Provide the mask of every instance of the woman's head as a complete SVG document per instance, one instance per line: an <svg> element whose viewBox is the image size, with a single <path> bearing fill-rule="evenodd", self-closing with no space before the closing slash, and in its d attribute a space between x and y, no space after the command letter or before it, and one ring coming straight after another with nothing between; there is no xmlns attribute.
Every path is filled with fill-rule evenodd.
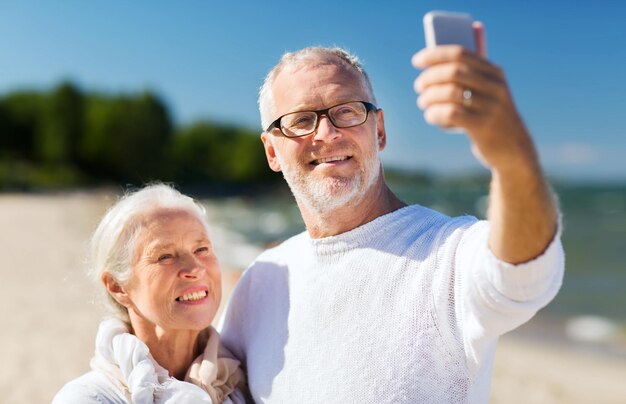
<svg viewBox="0 0 626 404"><path fill-rule="evenodd" d="M91 243L91 276L98 281L102 281L107 290L110 304L124 321L145 321L167 328L186 328L200 329L209 325L217 310L221 296L220 270L208 234L208 225L204 208L193 200L165 184L149 185L138 191L126 195L107 212L94 234Z"/></svg>

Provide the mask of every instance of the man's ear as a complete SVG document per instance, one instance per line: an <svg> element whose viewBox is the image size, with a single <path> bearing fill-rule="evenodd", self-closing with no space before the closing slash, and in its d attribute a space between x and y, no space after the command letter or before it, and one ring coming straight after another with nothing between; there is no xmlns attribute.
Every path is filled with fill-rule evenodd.
<svg viewBox="0 0 626 404"><path fill-rule="evenodd" d="M280 172L281 170L280 164L276 156L275 150L274 146L270 137L271 135L264 131L261 135L261 139L263 143L267 160L270 168L276 172Z"/></svg>
<svg viewBox="0 0 626 404"><path fill-rule="evenodd" d="M385 150L384 149L386 145L386 134L384 122L384 112L381 108L376 112L377 116L377 138L379 147L379 151Z"/></svg>
<svg viewBox="0 0 626 404"><path fill-rule="evenodd" d="M123 306L128 308L131 304L130 298L124 287L109 273L105 272L102 276L101 280L110 295L119 303Z"/></svg>

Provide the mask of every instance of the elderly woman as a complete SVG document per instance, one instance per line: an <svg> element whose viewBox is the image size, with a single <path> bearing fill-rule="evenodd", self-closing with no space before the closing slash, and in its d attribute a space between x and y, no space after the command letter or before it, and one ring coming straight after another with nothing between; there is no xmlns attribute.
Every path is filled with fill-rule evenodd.
<svg viewBox="0 0 626 404"><path fill-rule="evenodd" d="M203 207L166 185L152 185L124 197L106 213L91 240L92 276L103 285L109 303L117 312L116 318L104 320L100 325L96 339L95 355L91 362L91 371L65 385L55 398L53 403L197 403L244 402L245 380L238 361L220 346L218 334L210 325L217 311L221 297L221 279L220 268L208 234L207 221Z"/></svg>

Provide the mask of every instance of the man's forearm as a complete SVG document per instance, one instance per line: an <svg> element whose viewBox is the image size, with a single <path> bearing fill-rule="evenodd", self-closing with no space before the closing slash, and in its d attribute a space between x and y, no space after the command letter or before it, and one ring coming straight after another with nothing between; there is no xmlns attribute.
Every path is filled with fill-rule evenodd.
<svg viewBox="0 0 626 404"><path fill-rule="evenodd" d="M492 169L492 177L488 218L491 224L491 231L489 241L489 245L494 255L507 262L514 264L526 262L540 255L548 246L554 237L557 228L558 218L558 209L554 198L545 179L533 150L530 150L530 156L518 163L509 165L502 169Z"/></svg>

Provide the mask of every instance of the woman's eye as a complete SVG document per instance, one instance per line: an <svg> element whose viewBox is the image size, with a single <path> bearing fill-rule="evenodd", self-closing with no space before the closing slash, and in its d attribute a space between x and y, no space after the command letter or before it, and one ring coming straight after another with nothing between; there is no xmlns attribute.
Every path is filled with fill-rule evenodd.
<svg viewBox="0 0 626 404"><path fill-rule="evenodd" d="M159 256L158 259L159 262L167 262L169 260L173 259L173 255L171 254L163 254Z"/></svg>
<svg viewBox="0 0 626 404"><path fill-rule="evenodd" d="M201 247L200 247L195 250L196 254L205 254L209 252L209 248L205 246Z"/></svg>

